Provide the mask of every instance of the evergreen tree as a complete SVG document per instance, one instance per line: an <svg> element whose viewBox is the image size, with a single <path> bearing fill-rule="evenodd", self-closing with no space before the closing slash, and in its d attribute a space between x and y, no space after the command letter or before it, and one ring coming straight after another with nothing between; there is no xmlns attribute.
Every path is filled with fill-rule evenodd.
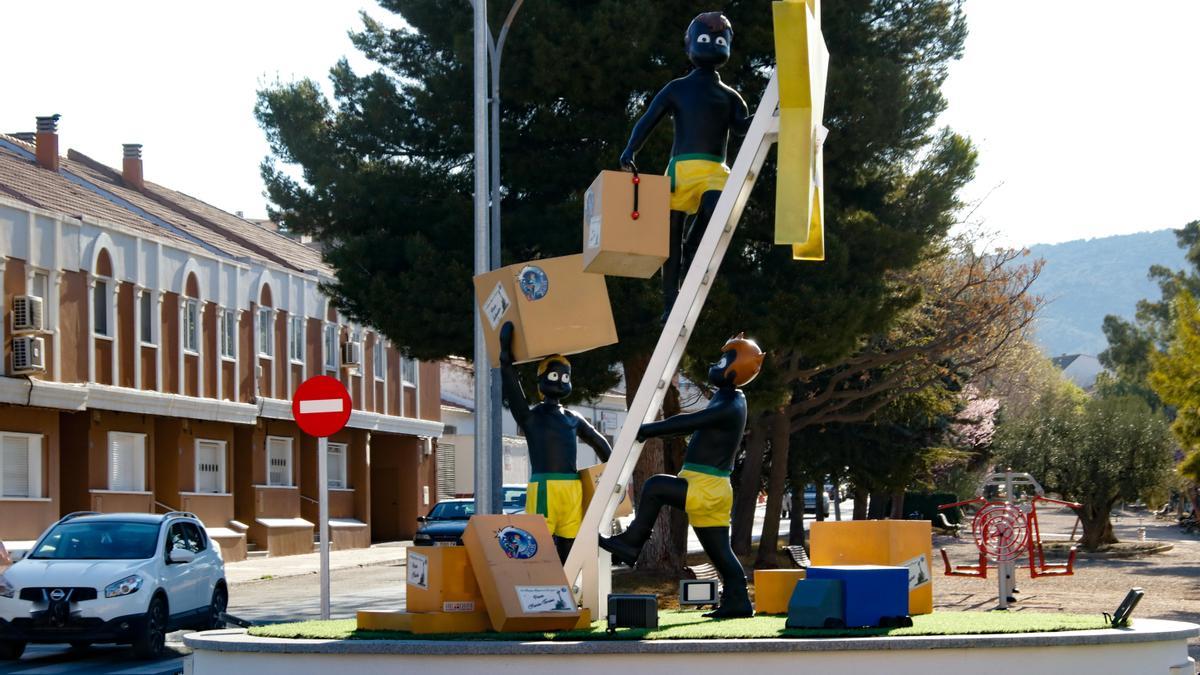
<svg viewBox="0 0 1200 675"><path fill-rule="evenodd" d="M311 80L277 84L260 91L256 113L273 153L262 165L274 219L321 242L338 278L327 289L339 311L381 330L406 353L425 360L472 353L472 190L471 7L462 0L380 0L380 6L404 19L406 28L389 29L367 15L351 40L380 70L358 74L343 60L331 68L332 101ZM746 390L756 408L775 409L789 398L788 384L772 372L780 353L798 353L819 362L855 349L859 336L882 330L920 295L889 277L928 256L953 222L958 189L972 176L976 155L967 140L933 125L946 103L939 92L949 63L961 55L966 33L960 0L848 0L824 5L823 28L831 56L825 123L830 130L825 152L827 261L820 264L795 263L787 248L772 245L774 178L772 161L765 167L693 338L684 366L694 373L731 334L744 329L772 352L763 378ZM509 36L503 59L501 145L504 263L581 251L582 194L600 169L615 168L633 122L660 86L688 71L681 38L689 20L712 4L693 0L641 2L526 0ZM659 282L610 278L608 282L620 344L574 357L578 396L591 397L614 384L613 363L623 363L631 396L658 335ZM733 0L723 6L734 27L733 57L720 73L755 108L774 57L770 2ZM661 170L667 163L671 134L664 124L638 156L644 171ZM662 471L678 469L678 448L656 462ZM491 25L497 28L509 6L492 3Z"/></svg>

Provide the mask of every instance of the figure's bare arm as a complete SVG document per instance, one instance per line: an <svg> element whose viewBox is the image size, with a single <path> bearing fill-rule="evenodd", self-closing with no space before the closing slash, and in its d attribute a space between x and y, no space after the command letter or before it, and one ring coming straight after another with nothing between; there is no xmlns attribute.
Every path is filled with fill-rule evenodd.
<svg viewBox="0 0 1200 675"><path fill-rule="evenodd" d="M621 166L626 169L632 169L635 165L636 154L659 123L671 110L672 84L668 83L652 100L646 111L635 125L628 142L620 158Z"/></svg>
<svg viewBox="0 0 1200 675"><path fill-rule="evenodd" d="M579 422L576 428L577 436L594 450L601 462L607 462L611 455L612 449L608 440L595 429L588 420L577 413L571 412L578 418Z"/></svg>
<svg viewBox="0 0 1200 675"><path fill-rule="evenodd" d="M727 414L727 406L719 405L710 407L691 413L682 413L660 421L643 424L638 431L638 441L656 437L688 434L701 429L722 423Z"/></svg>
<svg viewBox="0 0 1200 675"><path fill-rule="evenodd" d="M732 116L730 128L732 132L738 136L743 136L748 132L752 119L745 101L735 90L729 90L731 100Z"/></svg>
<svg viewBox="0 0 1200 675"><path fill-rule="evenodd" d="M511 353L513 332L514 328L512 322L506 322L502 327L500 333L500 354L502 389L503 398L518 426L523 429L530 414L528 401L521 386L518 375L513 364L513 358Z"/></svg>

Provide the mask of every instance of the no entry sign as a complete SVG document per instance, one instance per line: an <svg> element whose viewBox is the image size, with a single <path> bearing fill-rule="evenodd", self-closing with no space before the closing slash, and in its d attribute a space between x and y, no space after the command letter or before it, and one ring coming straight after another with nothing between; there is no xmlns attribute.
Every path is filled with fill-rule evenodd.
<svg viewBox="0 0 1200 675"><path fill-rule="evenodd" d="M351 399L347 390L341 382L331 376L319 375L310 378L302 383L295 393L292 404L293 416L299 427L307 434L317 437L327 437L336 433L344 427L351 414Z"/></svg>

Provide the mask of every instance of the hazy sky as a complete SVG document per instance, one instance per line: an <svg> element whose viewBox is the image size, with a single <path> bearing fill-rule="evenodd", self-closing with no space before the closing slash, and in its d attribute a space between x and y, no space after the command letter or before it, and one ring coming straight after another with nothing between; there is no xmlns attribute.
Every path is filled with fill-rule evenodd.
<svg viewBox="0 0 1200 675"><path fill-rule="evenodd" d="M971 33L964 60L954 65L945 89L950 105L943 121L975 140L981 155L977 179L965 196L983 201L973 215L1008 244L1030 244L1180 226L1200 216L1200 174L1200 42L1193 38L1200 21L1200 1L1160 0L1138 3L1109 0L968 0L966 10ZM311 76L323 81L328 68L343 54L363 68L345 33L357 25L360 8L387 20L388 14L366 0L215 0L205 3L60 0L54 3L5 2L1 11L5 24L0 49L5 94L0 100L0 131L32 131L36 115L61 113L61 143L119 168L122 142L143 142L146 178L192 194L225 209L257 217L266 214L258 166L268 149L252 115L256 89L265 83Z"/></svg>

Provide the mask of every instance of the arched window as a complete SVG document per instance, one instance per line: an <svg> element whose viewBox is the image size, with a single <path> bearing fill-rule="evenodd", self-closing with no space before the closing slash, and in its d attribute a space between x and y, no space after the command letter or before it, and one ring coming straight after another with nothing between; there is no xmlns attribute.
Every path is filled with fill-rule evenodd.
<svg viewBox="0 0 1200 675"><path fill-rule="evenodd" d="M98 336L107 337L112 337L114 333L114 318L112 314L112 293L114 281L113 276L113 265L111 257L107 249L101 249L97 255L94 273L95 277L92 296L93 312L93 333Z"/></svg>
<svg viewBox="0 0 1200 675"><path fill-rule="evenodd" d="M185 285L183 328L183 335L184 351L191 353L199 353L200 345L201 324L199 294L199 284L195 273L189 273Z"/></svg>
<svg viewBox="0 0 1200 675"><path fill-rule="evenodd" d="M274 341L274 314L271 290L269 285L263 285L259 300L258 334L257 339L259 355L267 358L273 357Z"/></svg>

